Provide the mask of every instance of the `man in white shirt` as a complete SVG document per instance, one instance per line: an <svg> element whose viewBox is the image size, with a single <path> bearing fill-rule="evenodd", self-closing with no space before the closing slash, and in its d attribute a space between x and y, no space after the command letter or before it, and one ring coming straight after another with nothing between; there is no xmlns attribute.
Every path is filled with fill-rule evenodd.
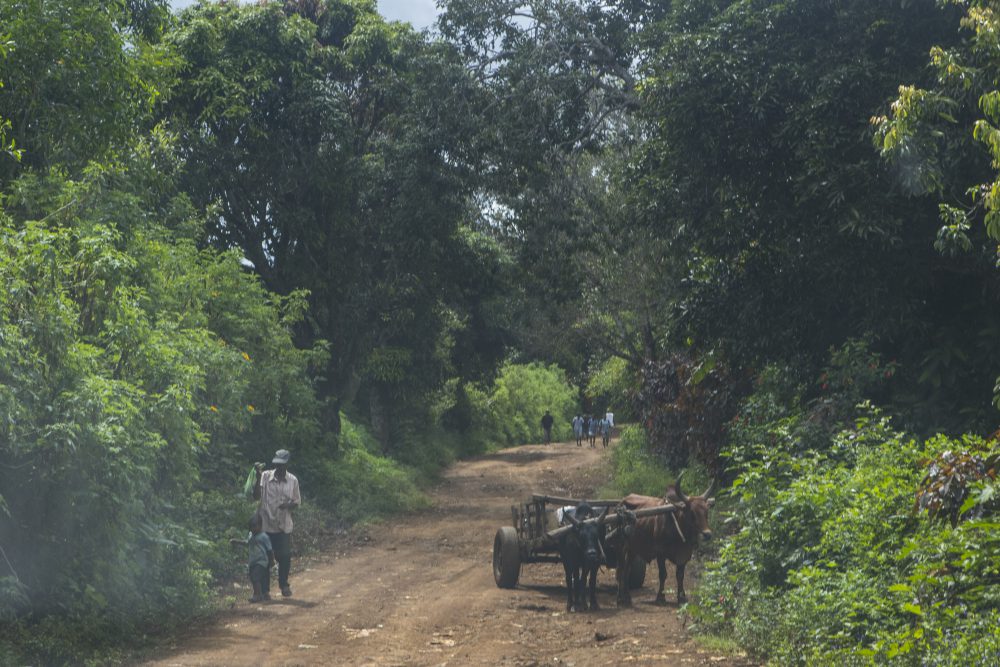
<svg viewBox="0 0 1000 667"><path fill-rule="evenodd" d="M583 435L583 419L578 413L573 419L571 423L577 446L581 446Z"/></svg>
<svg viewBox="0 0 1000 667"><path fill-rule="evenodd" d="M259 500L259 510L262 521L262 527L270 539L274 555L278 565L278 582L282 595L287 597L292 595L288 580L291 558L291 535L293 526L292 511L301 504L298 479L286 469L291 454L284 449L276 451L272 462L276 467L272 470L262 470L262 464L258 469L258 482L254 488L254 498Z"/></svg>

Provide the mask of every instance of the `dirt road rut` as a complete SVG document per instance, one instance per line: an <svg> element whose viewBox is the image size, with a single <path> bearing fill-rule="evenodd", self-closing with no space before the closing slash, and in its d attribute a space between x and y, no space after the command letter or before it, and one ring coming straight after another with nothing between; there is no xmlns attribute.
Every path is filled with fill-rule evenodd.
<svg viewBox="0 0 1000 667"><path fill-rule="evenodd" d="M524 565L517 589L505 590L495 587L491 566L493 537L499 527L510 523L510 505L538 492L577 497L592 496L607 476L603 461L610 451L564 444L513 448L452 466L433 493L433 508L371 528L366 539L336 546L327 553L293 562L293 597L258 606L242 601L209 625L192 630L148 664L160 666L247 665L408 665L504 665L521 667L548 665L715 665L726 667L749 664L742 659L710 653L688 640L675 606L653 606L655 565L650 570L645 589L635 592L633 609L615 609L614 572L602 571L599 576L599 611L567 615L561 564Z"/></svg>

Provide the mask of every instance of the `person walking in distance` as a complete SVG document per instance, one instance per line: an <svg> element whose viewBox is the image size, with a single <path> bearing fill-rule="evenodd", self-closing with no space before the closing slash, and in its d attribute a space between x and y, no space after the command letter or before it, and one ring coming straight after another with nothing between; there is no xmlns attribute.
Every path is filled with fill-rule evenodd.
<svg viewBox="0 0 1000 667"><path fill-rule="evenodd" d="M605 416L599 423L603 447L608 448L609 444L611 432L611 421Z"/></svg>
<svg viewBox="0 0 1000 667"><path fill-rule="evenodd" d="M581 446L583 437L583 426L584 422L583 417L578 414L573 418L571 423L577 446Z"/></svg>
<svg viewBox="0 0 1000 667"><path fill-rule="evenodd" d="M291 454L286 450L282 449L275 452L272 463L275 467L270 470L263 470L263 464L258 464L258 482L254 489L254 498L259 500L259 510L263 528L271 542L275 559L278 564L278 583L283 596L288 597L292 595L289 580L291 557L291 537L293 526L292 511L301 504L298 479L286 469Z"/></svg>
<svg viewBox="0 0 1000 667"><path fill-rule="evenodd" d="M554 419L547 409L541 420L541 424L544 434L544 444L548 445L551 442L552 430Z"/></svg>
<svg viewBox="0 0 1000 667"><path fill-rule="evenodd" d="M248 574L251 584L253 593L249 602L256 603L270 600L269 590L270 570L274 562L272 546L266 533L262 531L262 521L258 511L249 521L249 534L246 540L231 539L230 544L248 545Z"/></svg>

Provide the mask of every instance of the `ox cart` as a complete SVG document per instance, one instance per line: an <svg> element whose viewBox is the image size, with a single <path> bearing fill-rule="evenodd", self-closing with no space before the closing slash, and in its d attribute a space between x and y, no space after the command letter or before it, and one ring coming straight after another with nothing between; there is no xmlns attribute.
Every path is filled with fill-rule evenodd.
<svg viewBox="0 0 1000 667"><path fill-rule="evenodd" d="M537 494L533 494L531 501L510 507L513 525L503 526L496 532L493 548L493 572L496 585L501 588L513 588L517 585L522 564L529 563L560 563L559 535L569 528L559 526L555 514L556 508L568 506L576 506L584 500ZM646 562L640 558L635 558L631 567L629 584L632 589L640 588L645 580ZM612 539L604 542L604 559L602 564L609 568L617 568L617 556ZM602 523L609 527L609 532L620 529L624 516L617 514L607 514ZM608 500L586 500L588 504L596 510L606 507L612 509L622 504L620 499ZM593 522L599 519L590 519L586 522Z"/></svg>

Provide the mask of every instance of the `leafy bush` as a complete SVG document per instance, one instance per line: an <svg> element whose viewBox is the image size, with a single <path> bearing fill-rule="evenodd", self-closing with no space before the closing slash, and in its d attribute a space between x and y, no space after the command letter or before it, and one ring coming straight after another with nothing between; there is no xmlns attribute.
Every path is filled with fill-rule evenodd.
<svg viewBox="0 0 1000 667"><path fill-rule="evenodd" d="M555 365L507 363L503 366L492 387L488 390L473 386L466 386L466 393L471 404L471 437L501 446L522 444L541 441L542 436L540 422L545 411L549 410L554 419L553 438L570 437L570 424L576 407L575 392L567 380L564 371Z"/></svg>
<svg viewBox="0 0 1000 667"><path fill-rule="evenodd" d="M741 471L733 486L735 533L722 548L718 559L702 579L699 601L692 611L701 630L731 635L748 650L781 665L903 664L912 665L981 664L997 641L994 627L984 622L1000 602L991 585L1000 569L1000 546L988 511L968 513L982 518L965 521L952 528L949 522L931 521L913 512L914 501L929 461L938 460L943 452L989 450L976 438L950 439L941 435L922 443L899 432L876 409L866 405L853 427L840 432L821 450L806 448L793 435L806 413L771 412L772 421L735 428L731 452ZM975 482L969 503L992 503L991 480ZM759 396L747 403L767 403Z"/></svg>
<svg viewBox="0 0 1000 667"><path fill-rule="evenodd" d="M636 375L627 361L619 357L610 357L599 366L589 379L586 388L586 396L594 406L608 406L609 410L614 413L617 422L626 422L632 420L635 416L632 411L632 398L637 388L637 380Z"/></svg>
<svg viewBox="0 0 1000 667"><path fill-rule="evenodd" d="M420 492L414 481L414 475L393 460L375 455L362 449L350 449L343 453L341 460L326 464L329 470L329 477L334 488L341 490L336 504L337 514L352 523L356 521L377 516L386 516L396 512L410 510L426 506L426 499Z"/></svg>
<svg viewBox="0 0 1000 667"><path fill-rule="evenodd" d="M420 490L418 484L419 475L416 471L380 454L377 442L366 429L342 415L342 436L339 457L322 463L311 488L307 489L320 504L332 510L339 521L346 524L426 506L427 500Z"/></svg>
<svg viewBox="0 0 1000 667"><path fill-rule="evenodd" d="M301 316L301 295L275 298L241 267L238 256L199 250L184 221L192 212L182 196L160 200L160 191L143 186L143 165L91 165L82 181L68 181L57 175L21 178L6 203L15 216L0 214L0 415L0 508L0 541L5 551L0 573L0 618L18 627L56 630L60 623L70 644L79 636L99 641L128 634L128 628L160 626L199 612L208 603L212 579L233 570L233 555L226 542L234 525L242 532L250 509L235 494L251 460L301 441L323 446L318 407L307 371L325 352L295 349L288 326ZM62 648L53 642L45 662L59 662L60 650L74 656L81 647ZM138 149L134 160L153 159Z"/></svg>
<svg viewBox="0 0 1000 667"><path fill-rule="evenodd" d="M613 487L606 489L606 494L613 497L633 493L656 496L662 496L674 476L664 463L660 461L649 451L647 438L644 429L637 425L627 425L622 428L618 445L612 451Z"/></svg>
<svg viewBox="0 0 1000 667"><path fill-rule="evenodd" d="M673 468L684 468L690 463L698 463L716 469L719 463L719 448L724 439L726 426L749 389L745 374L733 372L714 354L698 356L689 351L671 354L665 359L646 362L641 371L641 387L637 395L641 418L650 439L650 446Z"/></svg>

